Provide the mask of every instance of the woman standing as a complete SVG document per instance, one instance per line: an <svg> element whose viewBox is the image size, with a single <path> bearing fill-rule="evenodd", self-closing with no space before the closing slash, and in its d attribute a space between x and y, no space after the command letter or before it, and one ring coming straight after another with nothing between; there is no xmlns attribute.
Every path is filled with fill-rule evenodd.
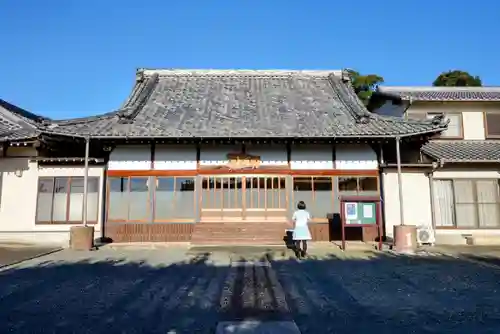
<svg viewBox="0 0 500 334"><path fill-rule="evenodd" d="M311 217L309 213L306 209L306 204L302 201L300 201L297 206L297 209L294 213L292 219L294 222L293 240L295 241L295 250L297 258L305 257L307 254L307 240L312 240L311 235L308 227ZM302 249L300 245L302 241Z"/></svg>

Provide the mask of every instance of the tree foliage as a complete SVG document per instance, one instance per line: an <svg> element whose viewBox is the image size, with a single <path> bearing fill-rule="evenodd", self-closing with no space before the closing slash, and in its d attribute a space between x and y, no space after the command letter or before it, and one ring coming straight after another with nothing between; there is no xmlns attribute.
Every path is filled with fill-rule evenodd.
<svg viewBox="0 0 500 334"><path fill-rule="evenodd" d="M384 82L384 78L380 76L375 74L371 74L363 75L356 71L352 70L348 70L351 80L353 88L360 100L366 105L368 105L371 96L378 86Z"/></svg>
<svg viewBox="0 0 500 334"><path fill-rule="evenodd" d="M467 72L458 70L451 70L442 73L433 81L433 86L458 87L466 87L464 86L478 87L482 86L482 82L479 76L473 76Z"/></svg>

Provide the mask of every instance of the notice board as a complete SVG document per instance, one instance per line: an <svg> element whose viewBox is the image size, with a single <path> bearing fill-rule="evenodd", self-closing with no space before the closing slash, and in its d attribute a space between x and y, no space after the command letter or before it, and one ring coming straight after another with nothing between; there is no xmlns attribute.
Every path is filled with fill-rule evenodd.
<svg viewBox="0 0 500 334"><path fill-rule="evenodd" d="M382 236L383 232L381 214L381 201L380 197L352 196L340 198L341 208L342 234L342 249L345 249L345 229L352 227L372 227L377 228L379 236L378 247L381 251L382 247Z"/></svg>

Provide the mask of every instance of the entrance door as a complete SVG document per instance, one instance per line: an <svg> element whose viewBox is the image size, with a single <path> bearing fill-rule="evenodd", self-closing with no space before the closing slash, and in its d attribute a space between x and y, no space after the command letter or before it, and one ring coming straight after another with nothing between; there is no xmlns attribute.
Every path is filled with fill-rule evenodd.
<svg viewBox="0 0 500 334"><path fill-rule="evenodd" d="M243 178L240 176L210 176L208 177L203 177L202 182L201 216L202 220L218 221L225 220L241 220L243 216L243 203L244 191Z"/></svg>
<svg viewBox="0 0 500 334"><path fill-rule="evenodd" d="M285 176L259 176L258 175L245 177L245 211L247 220L256 221L266 220L279 221L286 221L287 203Z"/></svg>
<svg viewBox="0 0 500 334"><path fill-rule="evenodd" d="M285 182L285 176L230 175L232 176L206 176L202 178L201 207L201 221L261 221L265 220L276 221L286 221L287 202Z"/></svg>

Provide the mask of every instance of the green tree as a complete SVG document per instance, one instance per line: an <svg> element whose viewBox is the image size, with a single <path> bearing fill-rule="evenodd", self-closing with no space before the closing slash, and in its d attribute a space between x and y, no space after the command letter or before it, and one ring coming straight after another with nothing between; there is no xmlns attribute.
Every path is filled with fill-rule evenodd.
<svg viewBox="0 0 500 334"><path fill-rule="evenodd" d="M374 74L361 75L359 72L352 70L348 70L353 88L360 100L367 106L373 93L377 88L378 86L384 82L384 78L378 75Z"/></svg>
<svg viewBox="0 0 500 334"><path fill-rule="evenodd" d="M473 87L478 87L482 86L482 82L479 76L473 76L467 72L458 70L451 70L442 73L433 81L433 86L460 87L470 86Z"/></svg>

